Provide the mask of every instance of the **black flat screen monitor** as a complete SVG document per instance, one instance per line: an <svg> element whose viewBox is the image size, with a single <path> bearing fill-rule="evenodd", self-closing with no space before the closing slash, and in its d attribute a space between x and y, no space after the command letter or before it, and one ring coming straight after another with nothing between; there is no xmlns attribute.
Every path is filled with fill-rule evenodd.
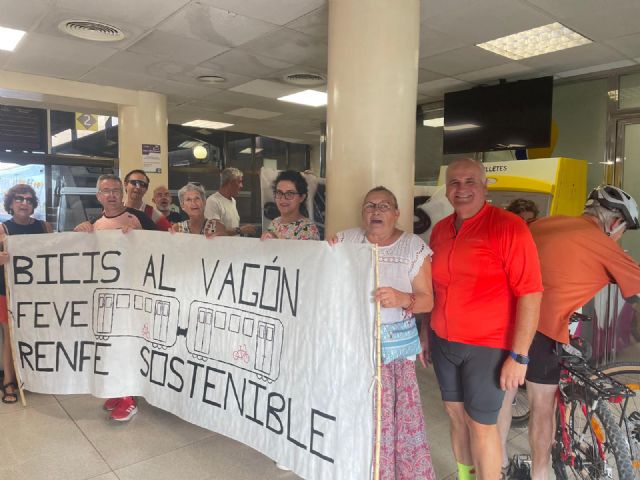
<svg viewBox="0 0 640 480"><path fill-rule="evenodd" d="M444 98L444 125L443 152L447 154L528 148L550 146L553 77L549 76L530 80L526 80L486 87L479 87L463 91L447 93Z"/></svg>

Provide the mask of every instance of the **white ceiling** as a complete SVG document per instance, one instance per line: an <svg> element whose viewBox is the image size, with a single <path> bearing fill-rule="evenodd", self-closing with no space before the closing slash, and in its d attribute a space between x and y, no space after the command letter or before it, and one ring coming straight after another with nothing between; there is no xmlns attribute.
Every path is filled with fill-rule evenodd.
<svg viewBox="0 0 640 480"><path fill-rule="evenodd" d="M0 77L5 70L118 87L159 92L167 95L169 120L173 124L201 118L235 124L232 130L291 138L308 143L317 142L320 125L325 119L326 110L283 103L274 98L302 89L282 82L283 75L294 72L327 73L327 0L0 0L0 25L29 32L13 53L0 51ZM560 78L583 73L639 65L640 58L640 0L422 0L418 103L440 100L445 93L499 80L529 78L550 74ZM593 40L592 44L519 61L512 61L478 48L474 44L557 21ZM68 19L90 19L117 26L127 34L125 40L113 43L93 42L73 38L58 31L58 23ZM225 77L227 82L212 85L199 83L195 78L201 75L217 75Z"/></svg>

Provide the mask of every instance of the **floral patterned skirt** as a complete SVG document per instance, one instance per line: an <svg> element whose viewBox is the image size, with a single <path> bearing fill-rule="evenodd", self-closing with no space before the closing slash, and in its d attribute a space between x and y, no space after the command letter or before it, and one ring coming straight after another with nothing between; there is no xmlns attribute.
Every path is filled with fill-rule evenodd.
<svg viewBox="0 0 640 480"><path fill-rule="evenodd" d="M382 366L382 415L381 438L380 480L435 480L436 476L431 460L430 450L427 442L422 408L415 370L415 362L404 359L399 359Z"/></svg>

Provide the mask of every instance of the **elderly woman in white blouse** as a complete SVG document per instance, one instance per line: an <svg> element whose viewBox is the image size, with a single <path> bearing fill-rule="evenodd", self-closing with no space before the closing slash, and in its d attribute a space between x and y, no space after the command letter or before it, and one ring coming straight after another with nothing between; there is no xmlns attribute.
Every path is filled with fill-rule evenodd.
<svg viewBox="0 0 640 480"><path fill-rule="evenodd" d="M432 464L424 426L424 420L415 369L416 356L423 354L413 314L432 311L433 303L430 256L432 252L419 236L402 231L396 227L399 211L395 195L385 187L380 186L369 191L365 197L362 209L363 227L339 232L333 241L378 244L380 286L375 292L375 300L381 303L382 339L382 421L380 478L385 480L398 479L436 479Z"/></svg>
<svg viewBox="0 0 640 480"><path fill-rule="evenodd" d="M202 234L209 238L216 236L227 235L224 225L217 220L205 218L204 210L205 204L205 191L201 185L193 183L189 183L178 190L178 195L181 208L186 213L189 219L172 225L172 232L185 233Z"/></svg>

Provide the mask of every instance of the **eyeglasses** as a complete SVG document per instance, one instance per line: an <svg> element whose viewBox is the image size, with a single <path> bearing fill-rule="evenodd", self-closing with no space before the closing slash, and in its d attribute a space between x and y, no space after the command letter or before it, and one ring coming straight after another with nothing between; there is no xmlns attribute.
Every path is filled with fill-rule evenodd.
<svg viewBox="0 0 640 480"><path fill-rule="evenodd" d="M387 202L374 203L372 202L368 202L363 205L363 210L369 213L373 213L377 210L384 213L390 210L395 207Z"/></svg>
<svg viewBox="0 0 640 480"><path fill-rule="evenodd" d="M33 205L35 204L35 199L32 197L26 197L22 195L15 195L14 197L14 201L18 203L25 203L25 202L30 204Z"/></svg>
<svg viewBox="0 0 640 480"><path fill-rule="evenodd" d="M291 200L297 195L301 195L297 192L293 191L289 191L283 192L279 190L274 191L274 195L276 199L280 199L284 198L287 200Z"/></svg>
<svg viewBox="0 0 640 480"><path fill-rule="evenodd" d="M118 196L122 195L122 190L120 189L101 189L103 190L99 190L100 195L109 196L111 195Z"/></svg>
<svg viewBox="0 0 640 480"><path fill-rule="evenodd" d="M127 183L139 188L145 188L145 190L148 186L148 182L141 180L129 180Z"/></svg>

